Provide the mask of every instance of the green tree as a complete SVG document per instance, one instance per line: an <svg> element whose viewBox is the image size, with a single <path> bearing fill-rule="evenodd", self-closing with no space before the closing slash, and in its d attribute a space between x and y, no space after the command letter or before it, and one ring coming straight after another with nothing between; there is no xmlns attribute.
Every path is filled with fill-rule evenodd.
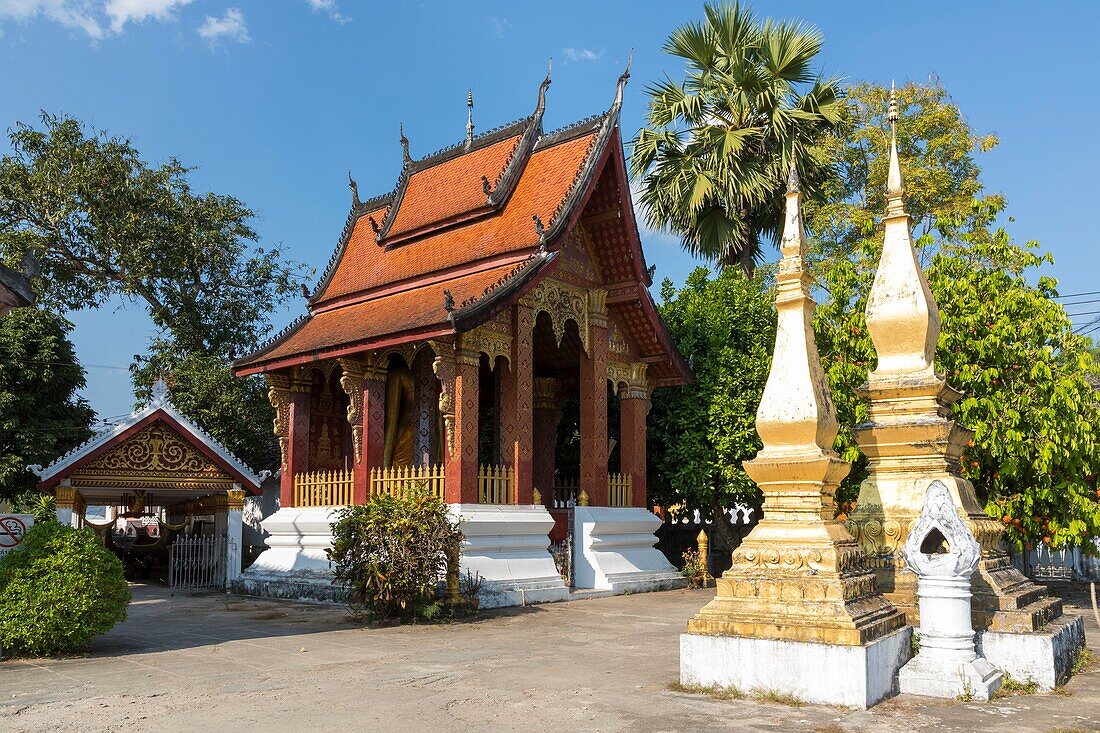
<svg viewBox="0 0 1100 733"><path fill-rule="evenodd" d="M727 267L738 265L748 278L761 254L761 237L777 242L782 224L784 187L792 162L796 161L805 194L812 196L832 165L819 148L820 136L840 120L839 81L817 77L811 67L824 42L819 31L800 22L758 20L750 10L739 5L707 4L704 22L687 24L673 31L663 50L687 63L683 82L668 78L650 85L647 123L633 141L631 173L643 183L640 201L649 225L679 234L686 250Z"/></svg>
<svg viewBox="0 0 1100 733"><path fill-rule="evenodd" d="M257 236L250 223L254 213L235 197L193 191L187 177L191 170L174 158L156 167L147 164L128 140L85 128L77 119L42 114L40 130L20 122L8 132L12 153L0 159L0 259L14 265L30 252L42 269L34 284L43 302L58 310L100 307L113 296L143 303L159 332L148 353L135 359L132 370L139 397L165 372L174 377L176 403L209 419L228 404L248 417L239 421L223 414L204 426L250 463L270 458L272 438L257 446L255 426L270 424L272 410L254 380L235 381L228 378L232 358L253 348L270 331L269 316L297 293L305 268L287 259L281 245L267 250L253 245Z"/></svg>
<svg viewBox="0 0 1100 733"><path fill-rule="evenodd" d="M712 278L705 268L698 268L689 276L683 288L677 291L667 279L662 283L661 315L681 353L686 356L695 378L689 385L655 391L649 421L649 493L656 502L668 506L681 504L713 517L738 504L760 507L761 493L741 467L742 462L753 457L762 447L755 428L755 416L769 371L777 320L766 272L747 280L738 268L727 268ZM714 525L724 532L724 523Z"/></svg>
<svg viewBox="0 0 1100 733"><path fill-rule="evenodd" d="M1004 197L983 192L975 154L993 147L997 139L975 135L942 86L934 80L928 85L908 85L900 90L899 150L906 183L906 202L913 216L917 246L940 311L942 325L936 366L964 396L955 406L956 420L976 432L964 460L963 473L973 481L989 515L1005 519L1010 538L1020 544L1043 540L1055 545L1076 544L1100 530L1095 478L1100 460L1100 407L1087 379L1097 373L1096 363L1057 300L1056 281L1037 272L1054 259L1034 242L1018 245L995 223L1005 209ZM840 502L854 499L867 470L850 428L868 419L867 404L854 392L875 365L874 349L866 329L863 310L881 251L888 136L884 115L889 90L864 83L849 91L847 124L831 141L843 162L830 204L817 208L808 220L821 239L817 275L825 295L814 324L842 427L836 446L856 465L837 496Z"/></svg>
<svg viewBox="0 0 1100 733"><path fill-rule="evenodd" d="M0 319L0 499L12 500L21 509L34 505L36 477L25 469L30 464L46 464L91 436L90 425L95 413L77 392L85 386L85 372L77 361L73 347L67 335L73 326L61 316L33 308L21 308Z"/></svg>

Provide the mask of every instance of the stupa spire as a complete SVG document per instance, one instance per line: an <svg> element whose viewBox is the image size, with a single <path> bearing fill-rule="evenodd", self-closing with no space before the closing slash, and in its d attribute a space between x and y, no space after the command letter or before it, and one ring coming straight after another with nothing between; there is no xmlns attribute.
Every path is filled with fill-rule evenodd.
<svg viewBox="0 0 1100 733"><path fill-rule="evenodd" d="M869 382L904 375L920 380L935 379L933 364L940 328L938 308L917 258L909 227L909 219L904 206L904 188L896 141L896 128L899 117L896 93L892 89L888 117L891 128L889 170L887 180L887 203L883 249L866 308L867 325L878 357L877 367L869 376Z"/></svg>

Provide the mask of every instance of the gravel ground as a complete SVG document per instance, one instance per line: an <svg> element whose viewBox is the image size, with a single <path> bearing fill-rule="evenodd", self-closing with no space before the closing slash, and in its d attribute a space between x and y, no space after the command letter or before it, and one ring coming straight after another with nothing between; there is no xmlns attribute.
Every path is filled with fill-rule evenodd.
<svg viewBox="0 0 1100 733"><path fill-rule="evenodd" d="M601 598L489 612L470 622L366 629L352 624L343 609L219 596L172 597L161 587L136 586L129 619L99 640L87 656L59 660L19 659L0 662L0 731L186 731L410 731L433 730L508 731L820 731L991 731L1038 732L1100 730L1100 665L1095 664L1055 693L1005 697L989 703L965 703L898 696L868 711L743 699L723 700L677 691L678 639L687 619L711 597L714 590L680 591ZM1084 614L1093 657L1100 660L1100 632L1079 588L1067 608Z"/></svg>

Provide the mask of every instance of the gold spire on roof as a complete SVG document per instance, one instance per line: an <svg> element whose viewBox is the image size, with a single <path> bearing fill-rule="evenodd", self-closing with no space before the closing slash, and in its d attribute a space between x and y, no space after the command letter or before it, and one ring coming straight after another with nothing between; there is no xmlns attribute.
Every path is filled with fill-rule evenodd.
<svg viewBox="0 0 1100 733"><path fill-rule="evenodd" d="M474 124L472 118L473 104L472 89L469 89L467 99L468 115L466 141L465 146L467 150L472 146L474 134Z"/></svg>

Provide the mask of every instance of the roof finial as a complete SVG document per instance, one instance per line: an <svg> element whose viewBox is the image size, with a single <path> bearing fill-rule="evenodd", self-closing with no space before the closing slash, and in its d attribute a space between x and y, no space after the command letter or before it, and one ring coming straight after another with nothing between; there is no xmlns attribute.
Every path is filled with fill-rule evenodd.
<svg viewBox="0 0 1100 733"><path fill-rule="evenodd" d="M900 216L906 215L903 198L904 192L904 185L898 157L896 135L896 124L899 119L896 91L892 81L887 116L890 126L890 154L887 184L887 217Z"/></svg>
<svg viewBox="0 0 1100 733"><path fill-rule="evenodd" d="M472 89L468 89L467 103L468 111L467 132L465 146L468 151L472 147L474 134L474 126L472 118L473 104Z"/></svg>
<svg viewBox="0 0 1100 733"><path fill-rule="evenodd" d="M627 82L630 77L630 71L632 63L633 51L631 48L626 67L624 71L618 79L614 105L614 107L621 107L623 96L623 92Z"/></svg>
<svg viewBox="0 0 1100 733"><path fill-rule="evenodd" d="M449 313L455 310L455 300L452 293L448 288L443 291L444 301L444 309Z"/></svg>
<svg viewBox="0 0 1100 733"><path fill-rule="evenodd" d="M406 165L412 161L409 151L409 142L403 131L403 123L400 123L399 127L400 133L400 140L403 150L403 161Z"/></svg>
<svg viewBox="0 0 1100 733"><path fill-rule="evenodd" d="M548 62L547 73L539 88L536 109L534 116L541 121L541 115L545 109L546 93L551 83L552 63L552 57Z"/></svg>
<svg viewBox="0 0 1100 733"><path fill-rule="evenodd" d="M163 405L167 400L169 392L169 388L163 374L153 383L151 391L152 399L152 403L156 405Z"/></svg>
<svg viewBox="0 0 1100 733"><path fill-rule="evenodd" d="M352 176L351 170L349 167L348 174L349 187L351 190L353 207L359 207L361 202L360 202L357 183Z"/></svg>

